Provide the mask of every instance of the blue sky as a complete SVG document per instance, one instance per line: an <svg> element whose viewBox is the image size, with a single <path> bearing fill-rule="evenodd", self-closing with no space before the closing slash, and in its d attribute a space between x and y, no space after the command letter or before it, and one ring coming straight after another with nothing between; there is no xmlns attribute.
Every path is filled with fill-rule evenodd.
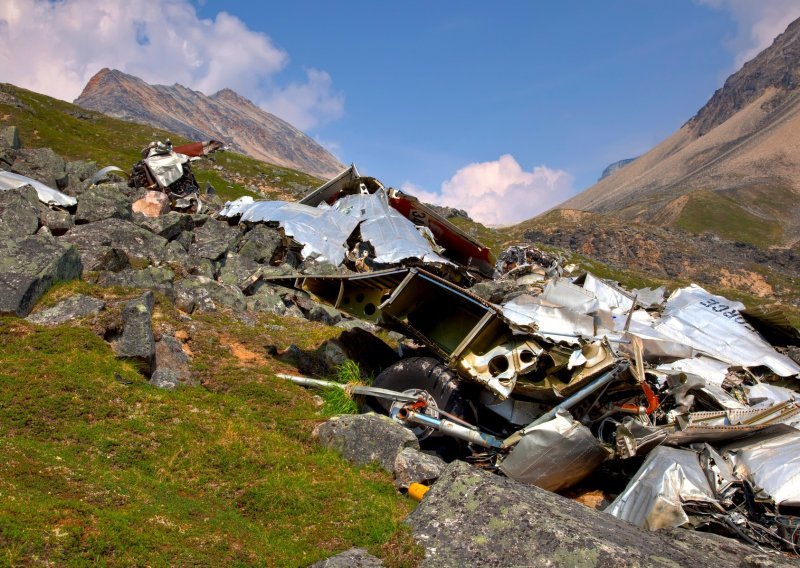
<svg viewBox="0 0 800 568"><path fill-rule="evenodd" d="M430 200L463 207L489 223L515 222L537 213L590 186L609 163L643 153L677 129L699 109L728 76L800 15L800 0L586 0L481 2L441 0L436 2L288 2L149 0L108 1L96 10L88 0L64 0L55 4L30 0L10 0L0 11L0 43L31 40L31 48L14 50L28 55L0 63L8 81L70 100L101 66L118 68L154 83L180 83L208 94L228 86L297 125L332 149L343 162L352 162L386 184L411 190ZM59 65L46 65L48 45L60 57Z"/></svg>

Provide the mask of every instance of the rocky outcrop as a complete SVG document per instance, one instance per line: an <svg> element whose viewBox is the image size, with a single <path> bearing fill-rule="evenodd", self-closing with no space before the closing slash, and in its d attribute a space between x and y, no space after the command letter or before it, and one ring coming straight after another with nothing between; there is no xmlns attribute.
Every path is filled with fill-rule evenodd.
<svg viewBox="0 0 800 568"><path fill-rule="evenodd" d="M743 568L747 566L772 566L772 557L730 539L678 529L648 532L608 515L547 491L486 472L462 462L452 462L407 520L415 537L426 549L425 565L460 568L464 566L530 566L614 568L633 567L714 566L718 568ZM781 565L798 566L797 562L780 557Z"/></svg>
<svg viewBox="0 0 800 568"><path fill-rule="evenodd" d="M209 96L176 84L172 86L150 85L138 78L115 70L103 69L90 79L80 96L74 101L77 105L115 117L150 125L197 140L216 139L225 142L230 148L260 160L292 168L324 178L331 177L345 168L339 161L319 144L285 121L265 111L229 89L225 89Z"/></svg>
<svg viewBox="0 0 800 568"><path fill-rule="evenodd" d="M58 242L51 237L40 235L35 235L16 239L0 239L0 314L14 314L21 317L28 315L40 297L58 280L69 280L77 277L81 274L82 266L80 257L75 248L67 244Z"/></svg>

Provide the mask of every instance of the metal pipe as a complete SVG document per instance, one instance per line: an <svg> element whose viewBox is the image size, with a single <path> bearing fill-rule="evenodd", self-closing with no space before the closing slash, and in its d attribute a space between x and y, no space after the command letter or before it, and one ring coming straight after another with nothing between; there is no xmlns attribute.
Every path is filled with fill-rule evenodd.
<svg viewBox="0 0 800 568"><path fill-rule="evenodd" d="M555 417L559 410L567 410L573 407L595 392L602 387L616 379L620 373L629 367L626 362L598 377L594 382L588 385L554 407L527 426L511 435L503 442L505 447L515 444L526 434L535 427L551 420Z"/></svg>
<svg viewBox="0 0 800 568"><path fill-rule="evenodd" d="M275 374L276 377L290 381L301 386L319 388L339 388L344 390L347 385L340 383L305 377L286 374Z"/></svg>
<svg viewBox="0 0 800 568"><path fill-rule="evenodd" d="M487 448L501 448L502 442L493 436L485 433L467 428L449 420L442 420L428 416L428 415L405 409L401 409L397 414L397 418L405 422L409 422L436 429L446 435L456 438Z"/></svg>

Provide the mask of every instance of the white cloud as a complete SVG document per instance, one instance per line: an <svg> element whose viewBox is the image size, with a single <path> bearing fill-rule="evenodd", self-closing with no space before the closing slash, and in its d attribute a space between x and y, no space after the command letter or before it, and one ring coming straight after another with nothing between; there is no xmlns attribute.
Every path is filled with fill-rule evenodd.
<svg viewBox="0 0 800 568"><path fill-rule="evenodd" d="M775 37L784 31L789 24L800 16L800 3L796 0L697 0L702 4L715 8L728 11L736 22L738 30L736 36L730 40L729 46L735 55L735 68L739 68L745 63L771 44Z"/></svg>
<svg viewBox="0 0 800 568"><path fill-rule="evenodd" d="M440 193L427 191L409 182L402 185L403 190L426 202L463 209L475 220L488 225L508 225L528 219L560 203L575 193L572 176L565 171L552 169L545 166L534 167L530 172L524 170L511 154L504 154L498 160L471 164L460 169L448 180L442 183Z"/></svg>
<svg viewBox="0 0 800 568"><path fill-rule="evenodd" d="M78 96L89 78L103 67L118 69L151 83L170 84L177 83L210 94L224 88L230 88L301 128L311 128L318 124L342 116L343 95L334 89L330 76L323 71L308 70L306 82L284 86L276 83L277 76L289 63L288 53L273 44L266 34L249 29L240 19L225 12L218 13L214 19L200 19L189 0L62 0L55 2L36 0L3 0L0 4L0 67L3 81L70 101ZM265 106L275 101L276 107Z"/></svg>

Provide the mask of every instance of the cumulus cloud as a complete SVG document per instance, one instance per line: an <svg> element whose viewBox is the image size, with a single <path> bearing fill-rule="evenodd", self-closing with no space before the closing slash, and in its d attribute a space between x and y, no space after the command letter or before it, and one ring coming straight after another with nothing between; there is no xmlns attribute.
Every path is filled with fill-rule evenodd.
<svg viewBox="0 0 800 568"><path fill-rule="evenodd" d="M119 69L151 83L166 84L177 83L210 94L224 88L230 88L301 128L311 128L318 124L342 116L344 96L334 89L330 76L323 71L309 70L305 83L279 85L277 76L288 64L290 56L263 33L249 29L240 19L222 11L212 19L200 19L189 0L107 0L100 2L89 0L5 0L0 3L0 65L2 80L69 101L77 97L90 77L103 67Z"/></svg>
<svg viewBox="0 0 800 568"><path fill-rule="evenodd" d="M789 24L800 16L800 3L796 0L699 0L700 3L716 9L728 11L736 22L738 30L736 36L730 40L729 46L735 55L735 65L737 69L771 44L775 37L784 31Z"/></svg>
<svg viewBox="0 0 800 568"><path fill-rule="evenodd" d="M508 225L528 219L560 203L575 193L572 176L564 170L555 170L543 165L535 167L530 171L525 171L509 153L494 161L470 164L460 169L448 180L442 183L440 193L427 191L409 182L402 185L403 190L427 202L466 210L473 219L489 225Z"/></svg>

